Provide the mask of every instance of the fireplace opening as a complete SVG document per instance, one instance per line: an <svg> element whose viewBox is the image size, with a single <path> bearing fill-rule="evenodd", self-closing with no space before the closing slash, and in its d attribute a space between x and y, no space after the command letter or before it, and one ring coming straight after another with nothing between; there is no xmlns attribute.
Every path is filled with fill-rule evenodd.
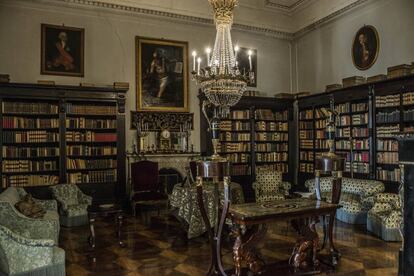
<svg viewBox="0 0 414 276"><path fill-rule="evenodd" d="M181 176L180 172L173 168L161 168L159 171L159 180L161 184L161 186L165 193L170 194L172 193L173 187L177 184L182 182L183 180L182 176Z"/></svg>

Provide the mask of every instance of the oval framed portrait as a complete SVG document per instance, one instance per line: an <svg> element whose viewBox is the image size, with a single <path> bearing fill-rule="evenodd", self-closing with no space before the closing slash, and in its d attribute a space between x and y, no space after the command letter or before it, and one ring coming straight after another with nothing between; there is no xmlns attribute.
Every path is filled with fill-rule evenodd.
<svg viewBox="0 0 414 276"><path fill-rule="evenodd" d="M352 50L352 54L353 62L356 68L360 70L366 70L372 67L375 63L377 59L380 47L380 43L378 33L374 26L366 25L359 29L355 36L353 43Z"/></svg>

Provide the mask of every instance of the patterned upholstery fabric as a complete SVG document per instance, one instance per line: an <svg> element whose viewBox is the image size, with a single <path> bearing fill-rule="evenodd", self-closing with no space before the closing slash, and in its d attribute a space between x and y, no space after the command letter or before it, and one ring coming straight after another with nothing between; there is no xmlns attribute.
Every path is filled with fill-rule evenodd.
<svg viewBox="0 0 414 276"><path fill-rule="evenodd" d="M269 201L278 200L284 200L285 196L289 194L289 191L291 187L290 183L282 181L282 173L277 171L271 170L266 168L262 168L258 167L256 174L256 180L253 184L253 188L255 191L256 198L256 202L261 203Z"/></svg>
<svg viewBox="0 0 414 276"><path fill-rule="evenodd" d="M401 236L399 232L399 227L402 220L401 202L399 194L381 193L377 195L376 194L374 207L368 212L367 221L367 230L375 234L384 240L389 241L401 241Z"/></svg>
<svg viewBox="0 0 414 276"><path fill-rule="evenodd" d="M206 228L201 216L200 209L198 208L196 187L183 187L177 183L174 187L169 199L171 206L178 209L178 216L184 220L188 225L187 235L189 239L199 236L206 232ZM214 187L212 183L204 182L203 185L203 196L208 216L211 221L216 221L217 217L215 205ZM244 195L240 184L232 182L230 184L230 199L233 204L240 204L244 203ZM219 184L220 199L222 203L224 196L223 185Z"/></svg>
<svg viewBox="0 0 414 276"><path fill-rule="evenodd" d="M383 192L385 188L383 183L379 181L373 180L342 178L342 188L340 200L339 204L343 207L337 211L337 219L344 222L354 224L366 224L367 213L374 205L375 196L379 193ZM331 200L332 194L332 185L333 177L322 177L320 180L320 184L322 195L328 202ZM305 186L311 191L315 191L315 178L306 181Z"/></svg>
<svg viewBox="0 0 414 276"><path fill-rule="evenodd" d="M12 230L23 237L35 239L47 239L52 240L57 244L58 241L60 228L59 223L59 217L57 211L57 204L55 200L36 200L46 211L45 217L37 219L29 218L18 212L14 205L19 199L27 193L21 188L10 187L0 194L0 225Z"/></svg>
<svg viewBox="0 0 414 276"><path fill-rule="evenodd" d="M68 227L83 225L88 222L87 211L87 207L92 204L92 197L86 195L79 189L77 185L73 184L61 184L50 187L53 196L59 204L60 208L59 207L60 221L61 225Z"/></svg>
<svg viewBox="0 0 414 276"><path fill-rule="evenodd" d="M65 275L65 252L61 249L57 247L55 241L48 239L35 239L28 236L24 236L10 230L12 229L0 225L0 274L2 273L8 275L52 275L61 276Z"/></svg>

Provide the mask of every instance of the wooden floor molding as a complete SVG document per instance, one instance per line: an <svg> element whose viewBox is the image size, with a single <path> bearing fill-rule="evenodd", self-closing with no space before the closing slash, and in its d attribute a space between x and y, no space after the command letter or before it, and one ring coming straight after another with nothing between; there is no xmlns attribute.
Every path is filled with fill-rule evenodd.
<svg viewBox="0 0 414 276"><path fill-rule="evenodd" d="M72 228L61 228L61 246L66 250L66 267L68 276L93 275L126 275L130 276L137 275L157 276L162 275L186 275L193 276L204 275L208 267L209 257L209 247L205 236L188 241L179 223L169 216L152 217L151 223L143 224L140 219L131 217L125 219L123 230L126 247L122 248L118 246L114 222L110 220L96 222L96 248L93 253L88 246L87 239L89 232L88 226ZM367 233L364 226L354 226L343 223L337 222L335 234L337 245L342 255L337 271L328 275L377 276L397 275L397 257L401 243L387 243ZM265 239L259 246L262 255L268 263L288 258L294 245L296 235L286 223L271 224ZM232 261L231 246L228 242L224 244L223 257L226 268L231 268Z"/></svg>

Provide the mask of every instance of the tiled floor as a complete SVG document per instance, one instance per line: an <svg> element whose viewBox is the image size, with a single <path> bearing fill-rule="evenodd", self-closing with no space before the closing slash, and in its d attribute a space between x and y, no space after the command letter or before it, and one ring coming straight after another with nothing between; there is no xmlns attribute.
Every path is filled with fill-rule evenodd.
<svg viewBox="0 0 414 276"><path fill-rule="evenodd" d="M153 217L151 224L144 225L139 219L130 217L125 220L124 233L126 248L121 248L117 243L114 226L111 220L96 222L97 246L94 253L91 252L86 241L89 234L87 226L61 230L61 246L66 250L67 270L67 275L71 276L90 275L147 275L151 276L166 275L204 275L208 267L209 257L209 250L207 239L203 237L188 241L183 231L175 220L167 216ZM353 226L338 222L336 229L337 248L341 251L342 256L336 273L329 275L375 275L384 276L397 274L397 259L400 243L386 243L368 234L363 227ZM259 245L261 254L268 263L289 258L296 235L286 223L281 223L276 225L270 225L265 240ZM225 243L223 253L225 266L231 268L231 245ZM96 262L92 261L96 256Z"/></svg>

